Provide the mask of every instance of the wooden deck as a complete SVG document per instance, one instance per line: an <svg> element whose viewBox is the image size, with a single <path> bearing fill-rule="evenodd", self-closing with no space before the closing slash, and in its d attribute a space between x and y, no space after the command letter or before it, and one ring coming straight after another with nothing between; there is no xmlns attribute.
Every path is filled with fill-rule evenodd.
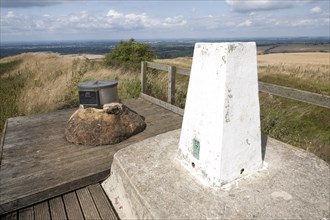
<svg viewBox="0 0 330 220"><path fill-rule="evenodd" d="M84 219L103 220L115 220L119 219L111 203L106 195L103 190L100 184L94 184L87 187L82 188L34 205L1 216L1 219L8 220L49 220L53 219L70 220Z"/></svg>
<svg viewBox="0 0 330 220"><path fill-rule="evenodd" d="M123 103L144 117L147 125L146 130L118 144L101 146L88 146L71 144L66 141L64 135L65 124L75 109L58 111L51 113L46 113L32 116L18 117L8 119L5 130L2 151L0 174L0 215L24 208L46 200L101 181L109 175L113 156L117 151L131 144L162 133L182 127L181 126L182 120L181 116L163 108L142 99L135 99L131 100L124 100Z"/></svg>

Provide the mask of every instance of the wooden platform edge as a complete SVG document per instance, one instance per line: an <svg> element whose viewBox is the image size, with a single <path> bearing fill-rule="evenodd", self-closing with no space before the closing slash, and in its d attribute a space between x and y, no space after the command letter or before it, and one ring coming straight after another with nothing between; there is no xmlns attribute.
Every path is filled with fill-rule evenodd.
<svg viewBox="0 0 330 220"><path fill-rule="evenodd" d="M35 194L21 198L19 198L13 202L9 202L4 204L0 204L0 215L3 215L23 208L27 207L27 204L32 205L49 199L75 190L79 188L85 187L94 184L98 183L106 179L110 174L110 168L91 175L60 185L52 188L46 189Z"/></svg>
<svg viewBox="0 0 330 220"><path fill-rule="evenodd" d="M301 90L296 89L277 85L267 83L263 82L259 82L259 91L290 99L322 107L330 109L330 96L319 94Z"/></svg>
<svg viewBox="0 0 330 220"><path fill-rule="evenodd" d="M182 109L169 103L163 101L156 98L150 96L144 93L140 93L140 97L145 100L157 105L166 109L182 116L183 116L184 112L184 109Z"/></svg>
<svg viewBox="0 0 330 220"><path fill-rule="evenodd" d="M120 219L111 202L101 185L101 183L97 183L61 195L27 207L22 209L11 212L0 216L0 220L19 220L27 219L42 220L61 219L74 220L87 219L114 220L118 220ZM90 204L86 203L86 200L84 196L85 201L78 198L78 193L85 190L85 196L89 197L87 200ZM91 212L90 207L94 207L94 217ZM95 214L95 207L97 212L95 216ZM88 192L86 195L86 190Z"/></svg>
<svg viewBox="0 0 330 220"><path fill-rule="evenodd" d="M8 118L5 122L2 134L0 145L0 167L2 163L3 148L5 139L5 137L6 131L8 122Z"/></svg>

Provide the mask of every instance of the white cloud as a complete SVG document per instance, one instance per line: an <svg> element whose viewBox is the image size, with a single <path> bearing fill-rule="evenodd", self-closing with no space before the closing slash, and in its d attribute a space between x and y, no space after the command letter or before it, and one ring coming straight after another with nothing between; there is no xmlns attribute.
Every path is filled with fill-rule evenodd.
<svg viewBox="0 0 330 220"><path fill-rule="evenodd" d="M129 29L134 27L137 28L168 28L187 25L187 22L182 15L168 17L164 19L158 18L154 18L149 16L145 13L138 14L132 13L127 14L116 11L112 9L110 9L107 14L107 20L106 18L107 23L111 25L113 27L115 27L123 29Z"/></svg>
<svg viewBox="0 0 330 220"><path fill-rule="evenodd" d="M323 10L318 6L316 6L310 9L311 14L312 13L319 13Z"/></svg>
<svg viewBox="0 0 330 220"><path fill-rule="evenodd" d="M291 26L310 26L315 25L318 21L318 19L298 19L294 21L291 24Z"/></svg>
<svg viewBox="0 0 330 220"><path fill-rule="evenodd" d="M35 31L44 31L50 33L90 33L116 31L138 30L142 31L146 29L151 30L159 30L163 29L166 30L180 26L184 26L188 23L182 15L163 18L158 18L152 17L144 13L125 13L110 9L106 15L102 16L97 16L86 11L83 11L66 15L40 15L40 16L16 14L14 12L10 11L3 15L1 14L2 33L9 33L26 34Z"/></svg>
<svg viewBox="0 0 330 220"><path fill-rule="evenodd" d="M163 23L164 26L183 26L188 23L187 22L184 18L184 17L180 15L181 16L167 17Z"/></svg>
<svg viewBox="0 0 330 220"><path fill-rule="evenodd" d="M123 14L111 9L110 9L107 14L106 16L111 18L115 18L114 19L123 17Z"/></svg>
<svg viewBox="0 0 330 220"><path fill-rule="evenodd" d="M252 23L252 21L250 20L246 20L237 25L237 27L250 27Z"/></svg>
<svg viewBox="0 0 330 220"><path fill-rule="evenodd" d="M106 26L109 28L110 27L120 29L142 28L144 28L153 27L159 25L160 22L156 19L150 17L145 13L137 14L133 13L125 14L121 12L116 11L112 9L110 9L107 14L106 19L102 19L106 22Z"/></svg>
<svg viewBox="0 0 330 220"><path fill-rule="evenodd" d="M8 18L15 18L16 16L13 11L8 11L6 15L3 17Z"/></svg>
<svg viewBox="0 0 330 220"><path fill-rule="evenodd" d="M129 13L119 10L110 9L101 14L93 13L89 11L83 11L61 15L50 14L28 15L14 9L1 13L1 35L11 40L11 36L17 36L21 35L28 36L60 36L65 35L74 38L70 36L95 36L100 38L104 36L119 37L131 35L135 37L140 36L146 37L163 36L173 36L177 37L196 36L204 37L238 36L251 35L260 33L266 35L282 33L286 34L286 32L303 34L314 33L308 30L321 30L322 35L326 35L329 30L329 13L321 3L319 8L308 5L304 9L304 15L276 13L267 13L250 11L244 14L238 13L207 13L203 15L189 13L189 15L178 14L166 17L154 16L148 13L136 12ZM256 8L256 4L261 9L261 2L269 8L273 4L269 1L249 1L241 3L245 8ZM231 2L237 5L237 1L227 0L227 2ZM308 14L309 11L315 11L315 14ZM308 4L305 2L299 1L303 4ZM249 7L245 5L249 3Z"/></svg>
<svg viewBox="0 0 330 220"><path fill-rule="evenodd" d="M288 1L274 0L226 0L226 3L230 6L233 11L242 12L261 11L268 10L272 10L288 8L293 7L292 2Z"/></svg>
<svg viewBox="0 0 330 220"><path fill-rule="evenodd" d="M327 26L328 31L329 29L329 23L330 19L328 18L322 18L318 19L297 19L291 22L290 25L290 26L295 27L308 27L306 26L312 27L317 26L315 25L322 26Z"/></svg>

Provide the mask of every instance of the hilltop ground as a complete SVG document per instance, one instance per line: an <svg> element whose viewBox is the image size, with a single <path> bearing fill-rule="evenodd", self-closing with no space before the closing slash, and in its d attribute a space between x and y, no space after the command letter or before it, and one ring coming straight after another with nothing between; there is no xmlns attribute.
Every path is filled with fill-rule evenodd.
<svg viewBox="0 0 330 220"><path fill-rule="evenodd" d="M8 117L31 114L78 106L77 84L82 81L97 79L114 79L119 81L118 92L121 99L138 97L140 90L140 79L139 70L128 70L116 67L108 67L100 60L101 56L77 55L62 55L51 53L30 53L0 59L0 97L1 101L0 118L0 133L2 130L4 122ZM260 93L261 115L262 131L266 134L295 146L303 148L314 153L330 163L330 110L270 95ZM258 55L258 68L259 80L272 83L310 91L323 94L330 95L330 79L329 75L330 69L330 52L325 53L295 53ZM162 99L166 98L167 86L167 78L166 73L151 71L147 75L148 82L147 89L152 95ZM188 83L188 77L178 76L176 84L176 105L184 107L185 100ZM171 59L156 60L156 62L165 63L189 68L193 58L185 57Z"/></svg>

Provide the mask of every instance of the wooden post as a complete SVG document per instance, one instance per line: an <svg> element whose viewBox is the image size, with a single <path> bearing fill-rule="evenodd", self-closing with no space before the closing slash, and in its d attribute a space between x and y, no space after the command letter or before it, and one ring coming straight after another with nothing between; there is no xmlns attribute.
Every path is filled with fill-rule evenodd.
<svg viewBox="0 0 330 220"><path fill-rule="evenodd" d="M141 64L141 93L145 93L146 89L146 75L147 63L144 61L142 61Z"/></svg>
<svg viewBox="0 0 330 220"><path fill-rule="evenodd" d="M171 104L174 104L175 102L175 83L176 67L174 66L169 66L168 69L168 93L167 102Z"/></svg>

